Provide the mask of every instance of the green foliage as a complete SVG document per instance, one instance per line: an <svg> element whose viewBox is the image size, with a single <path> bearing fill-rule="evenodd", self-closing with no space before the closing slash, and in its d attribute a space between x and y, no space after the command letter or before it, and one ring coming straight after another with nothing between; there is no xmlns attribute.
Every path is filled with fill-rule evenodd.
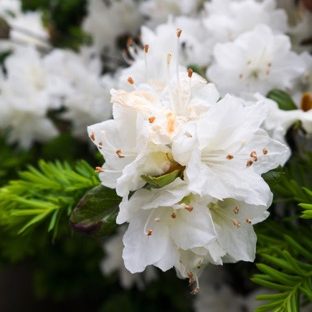
<svg viewBox="0 0 312 312"><path fill-rule="evenodd" d="M268 98L274 101L278 104L279 108L283 110L292 110L297 109L297 107L290 95L284 91L276 89L272 89L267 95L267 99Z"/></svg>
<svg viewBox="0 0 312 312"><path fill-rule="evenodd" d="M79 231L102 237L102 236L110 234L117 228L116 219L118 211L118 206L121 199L116 194L115 190L107 188L101 185L99 185L87 192L79 202L77 206L73 211L71 215L70 220L74 228Z"/></svg>
<svg viewBox="0 0 312 312"><path fill-rule="evenodd" d="M78 162L73 169L68 163L62 163L58 162L52 163L48 163L40 160L38 169L31 166L26 171L19 173L20 179L11 182L0 190L0 224L11 230L14 229L20 234L31 229L36 225L47 222L47 230L53 233L53 237L56 237L60 220L65 213L66 219L79 199L86 191L99 184L97 176L93 169L85 161Z"/></svg>
<svg viewBox="0 0 312 312"><path fill-rule="evenodd" d="M303 188L303 190L307 195L309 198L309 202L307 203L300 203L299 205L303 210L301 217L305 219L312 219L312 191L311 189Z"/></svg>
<svg viewBox="0 0 312 312"><path fill-rule="evenodd" d="M300 228L288 228L280 226L276 223L271 222L267 224L265 233L258 235L260 244L257 250L262 262L257 264L260 273L253 276L252 281L272 291L267 294L260 295L256 298L266 302L255 311L260 312L272 311L275 312L295 312L300 311L300 305L305 301L312 301L312 250L311 227L301 225Z"/></svg>

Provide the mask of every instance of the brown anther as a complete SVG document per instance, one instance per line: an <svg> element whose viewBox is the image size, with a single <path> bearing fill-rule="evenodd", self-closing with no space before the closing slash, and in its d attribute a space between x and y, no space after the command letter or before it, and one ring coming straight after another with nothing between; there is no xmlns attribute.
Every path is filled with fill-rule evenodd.
<svg viewBox="0 0 312 312"><path fill-rule="evenodd" d="M191 206L190 205L186 205L185 208L188 212L192 212L194 208Z"/></svg>
<svg viewBox="0 0 312 312"><path fill-rule="evenodd" d="M248 167L252 166L253 162L253 160L248 160L246 164L247 168Z"/></svg>
<svg viewBox="0 0 312 312"><path fill-rule="evenodd" d="M135 83L133 78L130 76L130 78L129 76L127 80L129 84L133 85Z"/></svg>
<svg viewBox="0 0 312 312"><path fill-rule="evenodd" d="M234 214L238 214L240 209L239 208L238 206L235 206L233 209Z"/></svg>
<svg viewBox="0 0 312 312"><path fill-rule="evenodd" d="M262 152L263 152L264 155L267 155L268 153L268 149L267 148L263 148Z"/></svg>
<svg viewBox="0 0 312 312"><path fill-rule="evenodd" d="M94 141L95 141L95 135L93 131L90 135L91 140Z"/></svg>
<svg viewBox="0 0 312 312"><path fill-rule="evenodd" d="M312 109L312 92L307 92L305 93L304 93L301 99L301 103L300 106L303 111L306 112Z"/></svg>
<svg viewBox="0 0 312 312"><path fill-rule="evenodd" d="M231 160L235 157L231 154L228 154L226 157L226 159Z"/></svg>
<svg viewBox="0 0 312 312"><path fill-rule="evenodd" d="M247 218L245 221L247 222L245 223L251 224L252 223L251 219Z"/></svg>
<svg viewBox="0 0 312 312"><path fill-rule="evenodd" d="M132 38L130 36L127 40L127 47L129 47L133 45L133 43L134 43Z"/></svg>
<svg viewBox="0 0 312 312"><path fill-rule="evenodd" d="M95 168L95 172L98 173L104 172L104 169L102 167L98 167L98 166Z"/></svg>
<svg viewBox="0 0 312 312"><path fill-rule="evenodd" d="M117 151L116 149L116 153L119 158L123 158L126 156L123 155L121 150L119 148Z"/></svg>
<svg viewBox="0 0 312 312"><path fill-rule="evenodd" d="M152 116L148 118L149 123L154 123L154 122L156 119L156 117Z"/></svg>
<svg viewBox="0 0 312 312"><path fill-rule="evenodd" d="M188 70L188 77L191 78L193 74L193 72L192 68L188 68L187 72Z"/></svg>
<svg viewBox="0 0 312 312"><path fill-rule="evenodd" d="M177 28L176 33L177 37L180 38L182 31L180 28Z"/></svg>
<svg viewBox="0 0 312 312"><path fill-rule="evenodd" d="M240 226L240 222L238 220L234 219L232 219L232 222L235 227L239 228Z"/></svg>
<svg viewBox="0 0 312 312"><path fill-rule="evenodd" d="M144 52L147 54L149 50L149 46L150 45L146 44L144 46Z"/></svg>
<svg viewBox="0 0 312 312"><path fill-rule="evenodd" d="M153 230L152 229L148 229L146 234L147 236L151 236L153 232Z"/></svg>
<svg viewBox="0 0 312 312"><path fill-rule="evenodd" d="M256 151L252 151L250 154L250 157L253 158L254 161L257 161L258 160Z"/></svg>
<svg viewBox="0 0 312 312"><path fill-rule="evenodd" d="M167 64L169 65L171 62L172 58L172 54L170 53L168 53L167 56Z"/></svg>
<svg viewBox="0 0 312 312"><path fill-rule="evenodd" d="M101 142L98 143L99 146L103 146L103 143Z"/></svg>
<svg viewBox="0 0 312 312"><path fill-rule="evenodd" d="M177 216L175 212L174 211L171 215L171 218L175 219Z"/></svg>

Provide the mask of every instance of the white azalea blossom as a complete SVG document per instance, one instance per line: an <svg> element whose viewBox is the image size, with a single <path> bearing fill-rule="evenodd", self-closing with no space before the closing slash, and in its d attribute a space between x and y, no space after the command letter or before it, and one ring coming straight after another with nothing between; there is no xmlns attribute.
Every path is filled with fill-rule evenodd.
<svg viewBox="0 0 312 312"><path fill-rule="evenodd" d="M109 57L120 58L116 53L120 37L125 36L135 35L139 29L142 22L142 17L138 10L138 5L135 1L131 0L109 1L108 3L102 0L88 0L88 14L83 23L83 29L88 33L90 33L93 39L93 43L98 52L105 51Z"/></svg>
<svg viewBox="0 0 312 312"><path fill-rule="evenodd" d="M0 127L5 130L9 130L9 134L8 138L9 142L15 142L24 148L28 148L35 141L45 141L57 135L57 131L50 119L46 115L52 103L59 103L63 90L58 77L46 71L44 61L37 51L32 47L21 47L15 49L14 53L6 59L5 66L7 74L2 77L0 89L1 93L0 118L1 120Z"/></svg>
<svg viewBox="0 0 312 312"><path fill-rule="evenodd" d="M53 72L62 79L64 87L63 102L66 112L62 115L64 119L71 121L73 125L73 133L82 138L86 135L85 130L86 126L92 123L107 119L111 117L111 106L110 102L109 91L115 84L115 80L112 76L108 74L103 77L101 75L101 64L97 55L90 55L90 50L84 50L79 54L72 52L59 50L55 50L47 56L45 62L49 72Z"/></svg>
<svg viewBox="0 0 312 312"><path fill-rule="evenodd" d="M136 83L151 82L154 80L159 81L166 81L172 76L172 71L176 71L176 63L186 66L196 64L200 66L206 66L210 63L212 42L203 30L202 22L197 19L185 17L178 17L180 18L170 19L167 23L159 25L154 31L144 26L141 29L141 40L145 47L145 50L134 45L128 48L134 60L129 67L123 70L120 79L121 83L121 87L125 87L125 83L130 75ZM180 38L174 38L178 28L182 31Z"/></svg>
<svg viewBox="0 0 312 312"><path fill-rule="evenodd" d="M273 34L272 30L266 26L261 25L252 31L240 35L235 41L216 45L214 51L214 62L207 72L208 78L215 83L220 90L224 93L228 92L239 95L258 92L265 95L269 91L274 88L287 89L291 89L294 83L303 75L305 68L304 62L301 57L290 50L291 46L289 38L284 35L277 35Z"/></svg>
<svg viewBox="0 0 312 312"><path fill-rule="evenodd" d="M234 40L241 34L247 31L250 31L260 24L268 25L274 33L284 33L287 29L287 16L284 10L277 9L275 0L266 0L262 1L248 0L213 0L205 3L205 13L204 24L210 35L215 38L216 42L225 42Z"/></svg>
<svg viewBox="0 0 312 312"><path fill-rule="evenodd" d="M119 277L121 285L126 289L130 288L135 285L140 289L144 289L145 283L151 282L153 280L157 277L154 267L148 267L144 274L132 274L125 268L124 263L122 257L123 244L122 243L122 237L125 231L123 227L121 227L116 234L109 238L103 245L103 249L106 255L102 262L100 266L102 271L104 275L109 275L116 271L120 272L119 273Z"/></svg>
<svg viewBox="0 0 312 312"><path fill-rule="evenodd" d="M147 24L152 27L160 24L166 21L169 15L176 16L189 16L197 12L200 6L203 2L203 0L196 0L192 1L186 0L149 0L143 1L140 5L140 10L143 15L148 18Z"/></svg>

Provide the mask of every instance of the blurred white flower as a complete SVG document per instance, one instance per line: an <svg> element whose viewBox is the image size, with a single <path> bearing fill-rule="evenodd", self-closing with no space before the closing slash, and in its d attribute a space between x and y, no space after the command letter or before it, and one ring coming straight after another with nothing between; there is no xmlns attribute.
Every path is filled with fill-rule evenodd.
<svg viewBox="0 0 312 312"><path fill-rule="evenodd" d="M116 84L115 80L112 75L106 74L103 78L101 75L102 68L100 60L96 55L92 55L89 50L84 50L79 54L73 52L60 50L55 50L45 57L45 64L50 73L54 73L61 78L64 89L63 104L67 111L62 115L64 119L71 121L74 135L85 138L87 133L86 128L89 124L105 120L111 117L111 112L110 95L109 90Z"/></svg>
<svg viewBox="0 0 312 312"><path fill-rule="evenodd" d="M223 94L228 92L239 95L258 92L265 95L269 91L274 88L287 89L291 89L296 81L303 75L305 68L302 58L290 50L291 46L289 38L284 35L274 35L271 29L266 26L260 25L255 30L240 35L235 41L221 44L217 44L214 50L214 62L207 72L208 78L216 84Z"/></svg>
<svg viewBox="0 0 312 312"><path fill-rule="evenodd" d="M158 277L157 276L154 267L148 267L144 273L145 274L132 274L125 268L124 263L122 256L123 245L122 240L125 230L122 226L116 234L111 237L104 243L103 248L106 254L100 265L102 271L104 275L110 275L118 270L120 282L123 287L127 289L135 285L140 289L144 289L146 283L150 282Z"/></svg>
<svg viewBox="0 0 312 312"><path fill-rule="evenodd" d="M93 43L98 52L103 52L109 57L118 57L117 53L118 41L122 36L126 36L135 35L139 29L142 23L142 17L138 10L138 4L132 0L109 1L97 0L88 0L88 14L83 23L83 28L86 32L90 33L93 39Z"/></svg>
<svg viewBox="0 0 312 312"><path fill-rule="evenodd" d="M250 0L214 0L205 3L205 13L204 24L210 35L214 38L216 42L225 42L234 40L242 33L253 30L257 25L262 24L268 25L274 33L282 33L286 32L288 28L287 23L287 16L285 11L276 8L275 0L266 0L262 1Z"/></svg>
<svg viewBox="0 0 312 312"><path fill-rule="evenodd" d="M7 58L5 62L5 66L7 73L2 79L0 89L1 95L0 99L1 103L0 107L1 111L0 117L1 121L1 128L9 130L8 142L15 142L24 148L29 148L34 141L45 141L55 136L57 132L51 121L47 117L47 113L52 104L60 101L61 89L57 88L58 84L58 77L51 74L44 68L44 61L37 51L32 47L20 47L15 49L14 53Z"/></svg>
<svg viewBox="0 0 312 312"><path fill-rule="evenodd" d="M196 13L203 2L203 0L195 0L191 1L187 0L149 0L143 1L140 5L140 10L143 15L148 18L147 25L151 27L154 27L166 21L169 15L178 16L189 16Z"/></svg>

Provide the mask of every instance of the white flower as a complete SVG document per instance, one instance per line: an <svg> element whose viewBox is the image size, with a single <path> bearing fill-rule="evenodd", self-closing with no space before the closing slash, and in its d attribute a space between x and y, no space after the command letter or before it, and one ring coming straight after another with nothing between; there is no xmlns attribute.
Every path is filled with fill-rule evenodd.
<svg viewBox="0 0 312 312"><path fill-rule="evenodd" d="M233 40L242 33L253 30L257 25L262 24L268 25L275 33L284 33L287 29L287 15L282 9L276 9L276 5L275 0L266 0L262 1L248 0L244 0L240 1L236 0L214 0L205 3L205 12L207 16L204 19L204 24L210 35L214 38L216 42L224 42Z"/></svg>
<svg viewBox="0 0 312 312"><path fill-rule="evenodd" d="M60 94L56 87L58 78L48 73L44 68L44 62L37 51L33 47L20 48L15 49L14 53L6 59L5 64L7 75L3 77L0 89L1 112L0 116L1 122L1 128L9 130L8 142L17 142L22 148L28 148L34 140L45 141L55 136L57 132L51 121L47 117L47 113L50 107L51 103L56 102Z"/></svg>
<svg viewBox="0 0 312 312"><path fill-rule="evenodd" d="M123 227L121 227L116 235L114 235L111 237L104 243L103 248L106 254L100 266L102 271L104 275L109 275L116 271L119 271L119 277L121 285L126 289L130 288L135 284L139 289L143 289L146 283L150 282L156 278L156 273L154 267L148 267L144 273L145 274L132 274L126 270L122 257L123 244L122 243L122 237L125 231Z"/></svg>
<svg viewBox="0 0 312 312"><path fill-rule="evenodd" d="M122 88L130 75L136 83L151 82L154 80L161 81L167 81L172 73L172 71L176 72L176 64L178 63L184 66L195 64L199 66L207 66L210 61L211 55L211 40L207 37L200 20L195 18L179 17L180 18L170 19L167 23L159 25L154 31L144 26L141 29L141 40L145 47L148 47L147 51L136 46L130 46L129 50L134 60L130 66L122 71L121 78ZM177 29L181 29L181 33L180 38L176 38Z"/></svg>
<svg viewBox="0 0 312 312"><path fill-rule="evenodd" d="M142 14L148 18L148 22L147 23L149 27L154 27L166 21L169 15L174 15L172 16L191 15L196 13L201 4L202 4L203 0L195 0L191 1L187 0L148 0L140 3L140 10Z"/></svg>
<svg viewBox="0 0 312 312"><path fill-rule="evenodd" d="M215 83L220 90L224 93L228 92L239 95L250 93L259 92L265 94L273 88L287 89L291 89L294 83L304 72L304 62L298 55L290 51L290 41L288 37L284 35L274 35L269 27L261 25L254 30L241 35L234 41L229 43L217 44L214 50L214 62L207 72L208 78Z"/></svg>
<svg viewBox="0 0 312 312"><path fill-rule="evenodd" d="M173 157L177 162L186 167L185 176L189 182L189 187L191 191L201 195L208 195L218 199L233 198L257 205L267 205L271 198L269 188L260 175L285 163L289 156L289 151L286 146L270 138L266 132L260 128L268 113L262 102L246 107L246 101L228 95L211 107L207 113L197 122L195 127L185 129L173 143Z"/></svg>
<svg viewBox="0 0 312 312"><path fill-rule="evenodd" d="M166 173L175 164L174 160L170 157L171 151L168 145L172 139L188 121L197 119L204 112L208 110L209 106L215 103L219 96L214 86L210 84L194 73L190 79L185 69L180 75L179 83L174 77L168 84L161 82L155 82L151 85L144 84L136 86L134 91L112 90L112 98L114 119L88 128L89 134L103 155L106 161L103 167L103 171L100 175L103 184L109 187L116 188L118 194L122 196L127 195L129 191L134 191L146 184L140 175L160 175Z"/></svg>
<svg viewBox="0 0 312 312"><path fill-rule="evenodd" d="M138 10L137 4L132 0L111 1L108 4L101 0L88 0L88 15L83 24L83 28L86 32L90 33L93 39L93 44L99 52L106 51L106 55L110 56L114 56L118 46L118 40L121 36L128 35L135 35L139 28L142 22L142 18Z"/></svg>
<svg viewBox="0 0 312 312"><path fill-rule="evenodd" d="M48 69L50 73L54 73L61 78L64 89L64 95L63 104L67 110L62 116L66 119L72 122L73 128L73 133L77 136L84 138L86 137L86 129L87 125L107 119L111 117L111 108L109 90L115 85L115 80L111 75L107 74L101 78L101 64L99 58L90 54L90 50L84 50L79 54L73 52L60 50L53 50L45 59L45 65Z"/></svg>

